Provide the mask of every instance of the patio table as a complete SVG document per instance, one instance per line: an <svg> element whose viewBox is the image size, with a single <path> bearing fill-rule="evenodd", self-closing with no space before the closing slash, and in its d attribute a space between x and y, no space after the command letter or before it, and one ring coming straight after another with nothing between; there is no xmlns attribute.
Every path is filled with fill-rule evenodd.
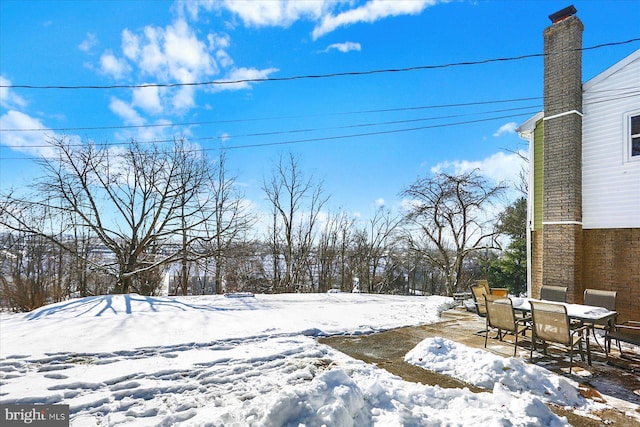
<svg viewBox="0 0 640 427"><path fill-rule="evenodd" d="M608 331L612 328L618 313L603 307L592 306L580 304L570 303L554 302L536 299L518 298L511 298L514 310L525 312L531 312L531 306L530 301L540 301L552 304L564 305L567 310L567 314L570 319L578 322L582 325L586 325L595 333L593 326L596 322L600 324L605 324ZM601 347L599 343L596 338L596 343Z"/></svg>
<svg viewBox="0 0 640 427"><path fill-rule="evenodd" d="M592 323L598 321L604 321L608 322L616 318L617 312L609 310L603 307L592 306L580 304L555 302L541 300L537 299L517 298L511 298L514 309L524 312L530 312L531 308L530 301L539 301L554 304L564 305L567 309L567 314L570 319L581 321L587 323Z"/></svg>

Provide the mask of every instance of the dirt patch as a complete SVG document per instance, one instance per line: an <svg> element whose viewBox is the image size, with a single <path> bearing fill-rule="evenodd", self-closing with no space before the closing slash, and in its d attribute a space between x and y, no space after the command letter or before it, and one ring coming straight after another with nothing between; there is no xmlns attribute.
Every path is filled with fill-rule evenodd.
<svg viewBox="0 0 640 427"><path fill-rule="evenodd" d="M326 344L352 357L378 366L406 380L427 385L438 385L444 388L462 388L466 387L475 392L484 391L479 388L442 374L436 373L405 362L404 357L407 352L425 338L420 326L415 328L402 328L370 335L354 337L348 336L339 336L320 338L319 342Z"/></svg>

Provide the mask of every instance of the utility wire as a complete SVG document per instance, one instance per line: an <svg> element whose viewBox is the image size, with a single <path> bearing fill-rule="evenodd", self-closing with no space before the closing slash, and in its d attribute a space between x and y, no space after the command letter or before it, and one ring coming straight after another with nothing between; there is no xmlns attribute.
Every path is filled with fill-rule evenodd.
<svg viewBox="0 0 640 427"><path fill-rule="evenodd" d="M424 110L433 109L441 109L459 107L468 107L504 103L512 103L528 101L542 100L544 97L527 97L519 98L469 102L393 108L350 111L288 116L264 117L240 119L227 119L208 121L148 124L140 125L89 126L75 127L71 126L67 127L47 128L0 128L0 133L5 132L37 132L58 131L56 132L99 130L129 129L153 128L187 126L200 126L216 124L247 123L246 122L281 120L348 115L359 115L366 114ZM589 92L589 94L603 94L589 99L594 100L600 99L605 97L607 93L625 91L631 91L618 93L615 98L608 98L612 100L628 97L620 95L626 95L635 96L640 90L640 86L633 86Z"/></svg>
<svg viewBox="0 0 640 427"><path fill-rule="evenodd" d="M159 83L124 85L0 85L0 88L25 89L54 89L71 90L94 89L130 89L158 87L164 88L206 86L227 85L250 83L285 81L312 79L321 79L338 77L370 75L388 73L398 73L423 70L428 70L462 66L478 65L501 62L515 61L546 56L568 52L586 51L638 42L640 38L635 38L624 41L605 43L588 47L568 50L549 54L540 53L508 57L487 59L475 61L468 61L435 65L427 65L398 68L343 72L279 77L250 78L244 79L181 83Z"/></svg>
<svg viewBox="0 0 640 427"><path fill-rule="evenodd" d="M520 114L503 116L433 125L364 133L303 139L296 140L232 146L223 146L215 148L201 148L190 150L195 152L217 150L227 150L281 145L361 137L405 132L462 125L525 116L531 116L539 111L539 105L532 105L528 106L489 111L484 111L462 114L391 121L375 123L364 123L334 127L324 128L298 129L237 135L214 136L194 138L187 138L191 141L224 140L230 138L270 136L307 132L313 132L330 130L359 128L373 126L393 125L424 121L435 120L501 112L518 111L525 109L535 109ZM598 95L591 104L596 104L624 98L639 96L640 88L634 87L630 88L619 88L608 90L597 91ZM517 98L510 100L485 101L434 106L379 110L370 110L366 112L393 111L410 109L437 108L455 106L465 106L539 99L541 98ZM48 145L25 145L17 147L5 146L0 145L0 148L47 148L52 146ZM37 159L41 157L27 155L26 157L0 157L0 160L16 160ZM144 141L135 141L139 143L161 143L174 142L176 138L168 140ZM113 146L125 144L132 142L119 142L111 143L94 144L98 146ZM629 89L633 91L613 94L609 93ZM81 146L85 144L73 144L69 146ZM43 132L52 129L42 129Z"/></svg>
<svg viewBox="0 0 640 427"><path fill-rule="evenodd" d="M407 128L341 135L282 141L241 145L204 148L200 148L184 151L195 153L205 152L217 150L230 150L262 147L286 145L314 142L358 138L372 136L402 133L431 129L458 126L517 117L530 116L538 110L533 110L527 112L514 115L505 115L481 119L453 122L441 124L423 126ZM25 157L0 157L1 160L25 160L27 159L38 160L43 158L30 155L25 155ZM33 146L24 146L28 148L37 148Z"/></svg>
<svg viewBox="0 0 640 427"><path fill-rule="evenodd" d="M301 143L325 141L341 139L346 139L391 134L410 132L429 129L457 126L503 119L525 116L530 116L533 112L522 113L522 114L502 116L473 120L447 123L443 124L423 126L410 128L382 131L344 135L314 138L288 141L266 143L234 146L224 146L217 148L204 148L191 151L195 152L200 152L216 150L226 150L250 148L294 144Z"/></svg>
<svg viewBox="0 0 640 427"><path fill-rule="evenodd" d="M359 128L379 126L385 126L437 120L457 118L480 115L519 111L526 110L530 113L535 113L542 107L539 105L531 105L522 107L458 114L399 120L377 122L359 123L347 125L318 128L295 129L276 131L229 135L211 136L191 138L184 138L191 142L201 141L222 140L253 137L275 136L280 135L305 133L335 130L339 130ZM135 140L136 143L145 144L158 144L172 142L179 138L148 141L143 141ZM114 146L126 144L131 142L106 142L104 143L94 143L93 145L99 147ZM34 144L20 146L30 148L45 148L52 146L49 144ZM76 147L86 145L79 142L79 144L69 144L68 147Z"/></svg>
<svg viewBox="0 0 640 427"><path fill-rule="evenodd" d="M423 110L430 109L439 109L459 107L465 107L494 104L541 100L543 97L530 97L528 98L522 98L502 100L483 101L423 106L393 108L331 113L320 114L256 118L238 119L232 119L209 121L152 124L140 125L95 126L91 127L69 127L47 128L14 128L4 129L0 128L0 132L34 132L57 131L75 131L98 130L125 129L153 128L162 127L191 126L195 126L217 124L240 123L256 121L267 121L289 119L296 119L323 116L350 115L380 113Z"/></svg>
<svg viewBox="0 0 640 427"><path fill-rule="evenodd" d="M403 120L374 123L368 123L326 128L308 129L298 129L283 131L266 132L251 134L223 136L214 136L194 138L189 138L189 141L223 140L233 138L277 135L328 130L344 129L395 124L401 124L422 121L437 120L483 114L512 111L517 111L529 108L537 108L526 112L515 115L510 115L442 124L409 128L356 134L304 139L290 141L249 144L234 146L223 146L216 148L200 148L191 151L209 151L218 149L223 150L270 146L341 139L405 132L469 124L532 115L539 111L538 106L529 106L508 109L478 112L464 114ZM612 100L636 96L639 92L635 92L629 95L604 98L599 99L591 104L608 102ZM9 148L48 148L52 145L25 145L18 147L5 146ZM28 156L26 157L0 157L0 160L23 160L27 158L36 159L40 157ZM135 141L139 143L161 143L174 142L176 138L168 140L144 141ZM118 146L126 143L102 143L95 146ZM85 144L71 144L70 147L81 146Z"/></svg>

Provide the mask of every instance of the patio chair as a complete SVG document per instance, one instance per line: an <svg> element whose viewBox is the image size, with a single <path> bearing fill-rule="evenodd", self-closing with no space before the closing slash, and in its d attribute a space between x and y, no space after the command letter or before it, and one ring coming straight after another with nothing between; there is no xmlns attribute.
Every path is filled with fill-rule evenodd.
<svg viewBox="0 0 640 427"><path fill-rule="evenodd" d="M487 294L496 295L506 297L508 294L508 288L491 288L489 285L488 280L484 279L479 279L481 280L476 280L476 285L480 285L484 286Z"/></svg>
<svg viewBox="0 0 640 427"><path fill-rule="evenodd" d="M476 313L482 317L486 317L486 307L484 297L484 295L488 294L487 288L481 284L471 285L470 288L474 304L476 308Z"/></svg>
<svg viewBox="0 0 640 427"><path fill-rule="evenodd" d="M480 285L484 287L486 289L486 293L489 294L490 294L490 287L487 279L480 279L475 281L476 285Z"/></svg>
<svg viewBox="0 0 640 427"><path fill-rule="evenodd" d="M542 300L560 302L566 302L567 287L543 285L540 291L540 299Z"/></svg>
<svg viewBox="0 0 640 427"><path fill-rule="evenodd" d="M584 361L583 343L585 340L588 359L588 364L591 365L591 358L589 346L588 329L586 326L575 328L571 328L570 321L568 316L566 307L561 304L556 304L543 302L531 301L530 300L533 324L530 357L533 361L533 351L537 340L542 340L544 354L546 354L546 347L548 342L564 345L569 349L570 363L570 368L569 373L572 373L573 361L573 350L576 345L578 346L582 360ZM587 334L583 333L587 330Z"/></svg>
<svg viewBox="0 0 640 427"><path fill-rule="evenodd" d="M583 296L583 304L591 306L602 307L612 311L616 311L616 303L617 291L610 291L590 289L585 289ZM594 338L597 344L602 348L596 337L595 330L598 329L608 331L610 330L612 325L608 321L599 323L595 322L591 323ZM614 318L612 324L616 323Z"/></svg>
<svg viewBox="0 0 640 427"><path fill-rule="evenodd" d="M614 325L605 335L605 350L608 360L611 349L611 341L613 340L617 342L618 348L622 357L624 357L620 343L623 342L637 346L640 346L640 321L627 321L623 323Z"/></svg>
<svg viewBox="0 0 640 427"><path fill-rule="evenodd" d="M503 332L512 332L515 338L514 349L514 358L516 355L519 335L529 329L529 325L530 319L516 318L511 299L498 296L485 294L484 297L487 314L486 321L485 341L484 346L487 347L487 340L489 332L489 328L493 328L498 330L498 334L497 338L503 342Z"/></svg>

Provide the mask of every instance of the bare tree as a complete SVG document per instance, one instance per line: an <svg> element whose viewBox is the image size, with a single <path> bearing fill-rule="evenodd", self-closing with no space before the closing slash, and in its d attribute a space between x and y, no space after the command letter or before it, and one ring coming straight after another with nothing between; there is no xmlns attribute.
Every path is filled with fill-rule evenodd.
<svg viewBox="0 0 640 427"><path fill-rule="evenodd" d="M213 211L212 219L205 222L206 241L204 254L214 259L214 280L216 288L216 293L220 292L223 277L228 270L230 260L243 252L237 250L246 239L247 234L255 222L255 217L244 202L244 195L238 188L235 176L227 176L226 156L223 151L219 156L217 166L212 168L213 173L209 177L209 188Z"/></svg>
<svg viewBox="0 0 640 427"><path fill-rule="evenodd" d="M315 183L313 176L305 178L299 165L298 160L291 152L286 160L281 157L273 172L271 179L263 183L263 189L273 209L273 223L271 240L273 250L274 270L279 269L279 260L281 252L284 259L284 274L281 285L284 292L290 292L297 288L304 274L305 268L313 245L318 215L328 198L323 195L322 185Z"/></svg>
<svg viewBox="0 0 640 427"><path fill-rule="evenodd" d="M197 230L203 223L198 197L204 190L204 181L200 175L204 169L197 167L202 157L179 140L170 148L153 145L144 147L134 141L124 147L100 147L93 144L73 144L64 138L50 140L56 156L42 159L43 176L35 188L37 193L30 199L9 198L11 208L6 209L6 226L15 230L24 230L47 239L66 251L87 261L91 267L102 270L115 278L114 291L118 293L144 292L154 288L149 280L157 280L157 269L164 264L177 260L183 253L183 245L171 245L171 238L187 232L187 244L200 238ZM111 262L96 262L77 250L60 236L77 227L85 229L99 241L114 256ZM52 213L52 220L64 225L63 232L54 234L51 228L40 228L29 222L22 214L25 208L33 205L47 207ZM184 175L186 169L193 171L192 175ZM63 223L73 217L74 223Z"/></svg>
<svg viewBox="0 0 640 427"><path fill-rule="evenodd" d="M337 281L341 290L347 290L345 282L348 269L347 258L347 250L349 243L349 239L355 220L349 217L343 210L337 213L329 216L320 234L317 245L316 252L316 259L314 263L317 271L318 281L318 291L324 292L335 287Z"/></svg>
<svg viewBox="0 0 640 427"><path fill-rule="evenodd" d="M497 233L494 226L495 219L487 213L496 199L506 189L502 184L492 186L475 171L457 176L441 173L429 178L420 178L401 193L411 201L411 206L405 217L408 228L407 239L411 248L421 251L428 260L446 276L446 288L449 296L461 286L465 258L472 252L495 247L494 240Z"/></svg>
<svg viewBox="0 0 640 427"><path fill-rule="evenodd" d="M12 230L3 233L0 249L0 298L5 306L16 311L29 311L61 297L61 292L56 292L56 286L61 283L60 275L64 269L60 266L59 251L45 238L26 231ZM35 226L46 227L47 211L41 206L31 206L21 212L22 216ZM0 215L5 223L9 202L4 199Z"/></svg>
<svg viewBox="0 0 640 427"><path fill-rule="evenodd" d="M385 286L384 273L387 263L387 258L394 242L394 233L400 223L401 218L395 215L388 209L382 206L375 210L374 215L362 229L356 234L355 239L356 244L354 256L354 264L358 270L358 275L360 282L361 289L370 292L380 293Z"/></svg>
<svg viewBox="0 0 640 427"><path fill-rule="evenodd" d="M201 232L215 215L215 204L213 210L206 208L213 203L209 191L209 177L211 173L210 165L207 159L194 153L184 141L180 140L175 143L174 156L176 165L176 171L173 185L177 188L176 194L178 199L178 214L180 223L177 232L180 238L181 249L180 256L180 269L177 278L177 284L182 295L187 295L191 273L191 265L201 257L202 253L199 248L205 240L205 236ZM180 191L181 188L186 189L194 189L194 191Z"/></svg>

